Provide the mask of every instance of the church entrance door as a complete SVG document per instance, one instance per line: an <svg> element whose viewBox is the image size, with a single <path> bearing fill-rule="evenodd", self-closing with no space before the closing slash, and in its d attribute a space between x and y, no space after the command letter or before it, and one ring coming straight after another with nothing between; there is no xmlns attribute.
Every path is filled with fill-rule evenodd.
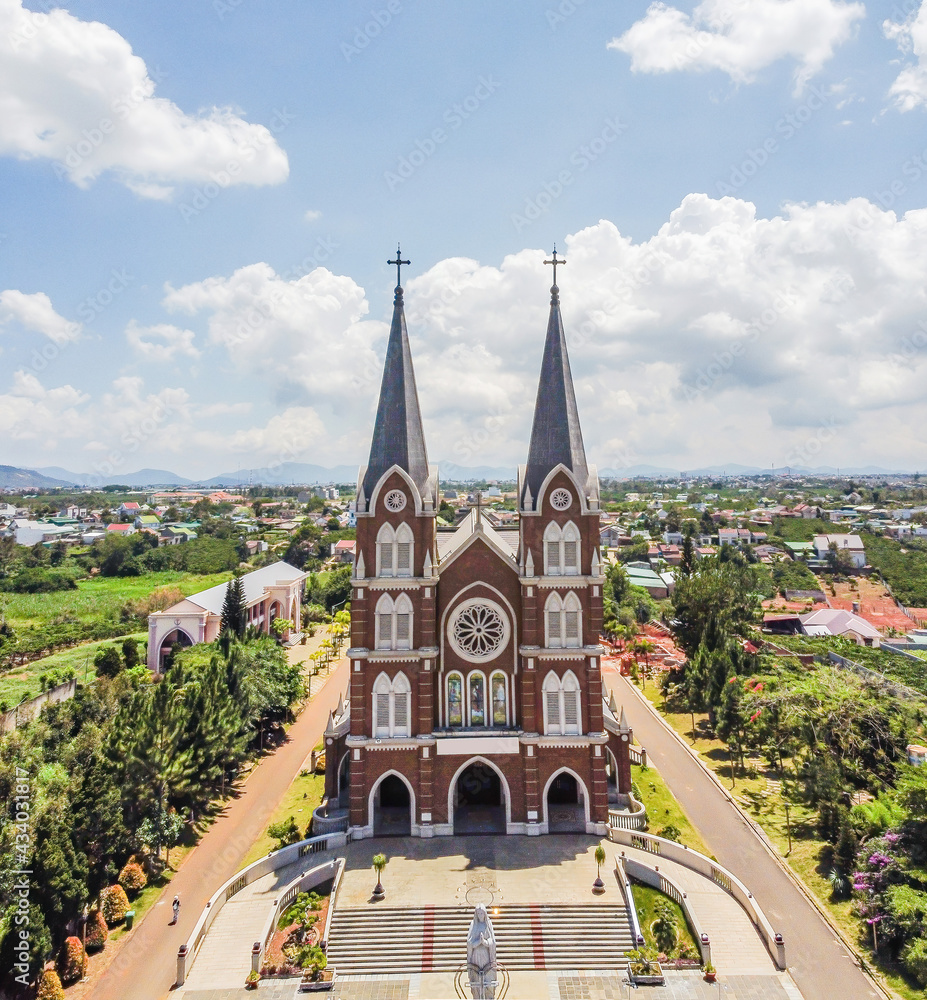
<svg viewBox="0 0 927 1000"><path fill-rule="evenodd" d="M585 811L582 795L576 778L568 772L561 772L554 777L548 789L547 802L548 833L562 833L585 832Z"/></svg>
<svg viewBox="0 0 927 1000"><path fill-rule="evenodd" d="M374 798L374 836L409 836L411 832L411 800L408 787L396 774L386 775L377 788Z"/></svg>
<svg viewBox="0 0 927 1000"><path fill-rule="evenodd" d="M483 834L497 834L506 832L506 811L502 783L496 771L482 761L474 761L457 778L454 791L454 835Z"/></svg>

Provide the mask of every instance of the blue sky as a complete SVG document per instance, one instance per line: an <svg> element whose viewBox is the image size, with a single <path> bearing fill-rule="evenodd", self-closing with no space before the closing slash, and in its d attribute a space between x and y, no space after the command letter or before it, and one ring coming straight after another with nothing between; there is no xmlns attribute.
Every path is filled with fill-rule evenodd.
<svg viewBox="0 0 927 1000"><path fill-rule="evenodd" d="M454 5L397 0L332 5L264 0L70 4L66 9L0 1L0 432L0 463L117 473L153 465L196 477L277 460L349 465L366 457L394 279L386 263L399 238L408 257L407 302L430 454L462 464L516 464L526 451L550 283L541 256L556 241L570 260L560 282L588 450L601 467L722 463L923 466L925 303L927 168L927 10L835 0L708 0L701 4L539 2Z"/></svg>

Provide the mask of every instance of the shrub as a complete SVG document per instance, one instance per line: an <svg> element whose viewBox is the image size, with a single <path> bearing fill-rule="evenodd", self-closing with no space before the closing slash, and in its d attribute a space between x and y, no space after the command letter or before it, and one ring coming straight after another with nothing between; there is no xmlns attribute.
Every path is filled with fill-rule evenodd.
<svg viewBox="0 0 927 1000"><path fill-rule="evenodd" d="M82 941L77 936L72 936L65 939L57 960L58 973L63 984L69 985L80 980L86 973L88 961Z"/></svg>
<svg viewBox="0 0 927 1000"><path fill-rule="evenodd" d="M46 593L77 588L77 582L71 574L61 571L49 571L34 567L21 569L14 577L7 581L5 589L18 593Z"/></svg>
<svg viewBox="0 0 927 1000"><path fill-rule="evenodd" d="M294 817L290 816L288 819L270 825L267 830L268 835L278 841L274 850L279 850L288 845L298 842L301 838L300 830L295 821Z"/></svg>
<svg viewBox="0 0 927 1000"><path fill-rule="evenodd" d="M118 877L118 882L128 894L134 895L147 885L148 879L142 866L136 861L130 859L123 868Z"/></svg>
<svg viewBox="0 0 927 1000"><path fill-rule="evenodd" d="M907 970L922 986L927 986L927 938L920 937L909 942L903 949L902 958Z"/></svg>
<svg viewBox="0 0 927 1000"><path fill-rule="evenodd" d="M94 659L94 665L99 676L108 677L116 677L124 668L123 661L118 652L113 646L108 646L99 650Z"/></svg>
<svg viewBox="0 0 927 1000"><path fill-rule="evenodd" d="M102 950L108 937L108 929L102 913L98 910L92 910L88 916L86 926L85 941L86 947L88 952Z"/></svg>
<svg viewBox="0 0 927 1000"><path fill-rule="evenodd" d="M102 910L103 916L107 924L111 927L123 922L129 909L129 901L126 893L121 885L115 884L102 890L101 894Z"/></svg>
<svg viewBox="0 0 927 1000"><path fill-rule="evenodd" d="M65 993L58 975L54 970L45 970L42 974L40 983L37 994L37 1000L65 1000Z"/></svg>

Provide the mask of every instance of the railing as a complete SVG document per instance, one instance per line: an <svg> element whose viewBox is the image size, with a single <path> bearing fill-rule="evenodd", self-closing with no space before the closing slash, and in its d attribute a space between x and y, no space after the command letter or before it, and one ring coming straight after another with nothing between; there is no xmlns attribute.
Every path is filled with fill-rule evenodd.
<svg viewBox="0 0 927 1000"><path fill-rule="evenodd" d="M616 876L625 901L626 911L636 949L642 947L645 942L640 926L632 891L626 868L624 855L615 858Z"/></svg>
<svg viewBox="0 0 927 1000"><path fill-rule="evenodd" d="M327 918L319 942L324 946L334 904L336 890L345 866L344 858L329 861L303 873L287 885L281 895L273 902L271 911L265 923L260 939L252 950L252 968L259 973L266 950L272 939L281 916L300 893L309 891L332 878L333 883Z"/></svg>
<svg viewBox="0 0 927 1000"><path fill-rule="evenodd" d="M609 827L626 830L645 830L647 826L647 816L645 806L629 794L619 795L619 800L624 799L625 803L619 803L627 806L630 811L626 812L619 809L609 808Z"/></svg>
<svg viewBox="0 0 927 1000"><path fill-rule="evenodd" d="M324 802L314 810L312 816L312 831L314 835L323 835L336 832L343 832L348 829L349 821L348 809L336 809L329 814L328 802Z"/></svg>
<svg viewBox="0 0 927 1000"><path fill-rule="evenodd" d="M621 857L616 860L627 875L646 885L652 886L671 898L681 907L699 945L703 965L711 961L711 948L708 934L704 932L694 912L690 906L687 895L674 881L658 870L636 860L627 858L622 851Z"/></svg>
<svg viewBox="0 0 927 1000"><path fill-rule="evenodd" d="M646 748L640 748L640 750L632 746L629 746L629 756L631 763L646 768L648 765L647 753Z"/></svg>
<svg viewBox="0 0 927 1000"><path fill-rule="evenodd" d="M225 902L246 886L264 875L293 863L305 856L345 845L348 839L345 833L335 833L312 838L293 844L271 853L250 865L225 882L207 902L190 936L178 951L176 987L182 986L186 978L186 973L191 966L208 931Z"/></svg>
<svg viewBox="0 0 927 1000"><path fill-rule="evenodd" d="M702 854L676 842L643 833L634 833L611 827L609 831L609 838L614 842L626 845L661 856L696 871L726 889L746 911L763 939L770 954L774 959L779 969L786 969L784 941L781 934L774 932L766 916L744 884L733 874Z"/></svg>

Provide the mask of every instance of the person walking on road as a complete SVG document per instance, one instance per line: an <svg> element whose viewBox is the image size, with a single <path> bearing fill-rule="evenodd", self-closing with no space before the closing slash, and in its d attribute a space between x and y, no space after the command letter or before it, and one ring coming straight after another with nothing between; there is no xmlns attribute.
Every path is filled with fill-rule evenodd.
<svg viewBox="0 0 927 1000"><path fill-rule="evenodd" d="M175 895L172 905L173 917L172 924L175 925L178 923L180 908L180 902L179 895Z"/></svg>

